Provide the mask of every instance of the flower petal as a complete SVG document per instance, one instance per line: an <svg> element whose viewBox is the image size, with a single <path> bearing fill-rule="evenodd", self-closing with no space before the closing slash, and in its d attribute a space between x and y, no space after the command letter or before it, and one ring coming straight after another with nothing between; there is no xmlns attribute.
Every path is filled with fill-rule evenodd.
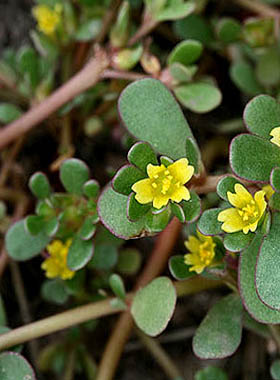
<svg viewBox="0 0 280 380"><path fill-rule="evenodd" d="M187 158L182 158L167 167L170 173L174 178L175 180L181 182L179 183L184 184L190 180L190 179L193 175L194 171L194 167L190 165L188 165L188 161Z"/></svg>
<svg viewBox="0 0 280 380"><path fill-rule="evenodd" d="M199 248L201 243L200 242L195 236L189 236L188 240L184 242L185 247L192 253L199 253Z"/></svg>
<svg viewBox="0 0 280 380"><path fill-rule="evenodd" d="M277 128L272 129L270 133L271 137L272 135L273 137L270 141L275 144L275 145L280 146L280 127L275 127Z"/></svg>
<svg viewBox="0 0 280 380"><path fill-rule="evenodd" d="M166 168L163 164L159 165L155 165L149 164L147 166L147 173L149 177L151 179L158 175L165 170L166 170Z"/></svg>
<svg viewBox="0 0 280 380"><path fill-rule="evenodd" d="M234 208L229 208L220 212L218 216L218 221L223 222L224 222L222 226L220 227L226 232L231 233L239 231L243 229L246 225L244 227L244 223L238 212L238 210Z"/></svg>
<svg viewBox="0 0 280 380"><path fill-rule="evenodd" d="M180 186L179 188L174 191L170 198L174 201L178 203L184 200L188 201L190 198L190 193L188 189L184 186Z"/></svg>
<svg viewBox="0 0 280 380"><path fill-rule="evenodd" d="M153 207L157 209L161 209L164 206L166 206L169 200L169 197L165 195L157 195L159 196L155 196L155 198L153 200Z"/></svg>
<svg viewBox="0 0 280 380"><path fill-rule="evenodd" d="M144 179L137 182L132 186L132 189L136 194L135 198L139 203L144 204L151 202L153 199L153 190L151 185L151 181L148 177L148 179Z"/></svg>
<svg viewBox="0 0 280 380"><path fill-rule="evenodd" d="M235 185L234 189L236 194L229 192L227 192L227 196L229 201L234 207L241 208L245 207L253 198L252 196L243 185L239 184L235 184Z"/></svg>
<svg viewBox="0 0 280 380"><path fill-rule="evenodd" d="M259 217L258 221L262 216L267 206L267 204L265 200L265 191L261 190L261 191L256 192L254 196L254 199L258 207L259 211Z"/></svg>

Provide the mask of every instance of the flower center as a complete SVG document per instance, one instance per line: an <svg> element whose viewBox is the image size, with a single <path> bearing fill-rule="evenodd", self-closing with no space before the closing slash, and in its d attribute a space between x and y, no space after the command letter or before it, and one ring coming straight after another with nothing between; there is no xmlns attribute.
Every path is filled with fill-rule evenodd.
<svg viewBox="0 0 280 380"><path fill-rule="evenodd" d="M248 222L251 223L255 222L259 215L259 212L256 204L254 200L251 200L250 203L249 203L241 209L238 210L238 212L244 222Z"/></svg>
<svg viewBox="0 0 280 380"><path fill-rule="evenodd" d="M208 265L210 264L214 256L213 248L213 244L210 244L212 243L206 241L199 246L199 253L200 259L203 264Z"/></svg>
<svg viewBox="0 0 280 380"><path fill-rule="evenodd" d="M168 193L172 192L173 185L174 187L175 185L178 189L181 185L182 184L178 181L176 182L174 178L170 173L168 169L164 169L163 171L157 174L153 175L152 180L151 186L152 186L156 193L163 195L168 195Z"/></svg>

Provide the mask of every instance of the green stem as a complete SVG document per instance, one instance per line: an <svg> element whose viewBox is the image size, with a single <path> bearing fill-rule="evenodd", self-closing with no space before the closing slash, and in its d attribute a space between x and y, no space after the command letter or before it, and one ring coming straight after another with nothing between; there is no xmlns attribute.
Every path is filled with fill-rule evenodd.
<svg viewBox="0 0 280 380"><path fill-rule="evenodd" d="M75 348L72 348L67 358L67 362L66 362L64 375L63 380L74 380L74 373L76 361L75 362L76 356L76 352Z"/></svg>
<svg viewBox="0 0 280 380"><path fill-rule="evenodd" d="M0 351L18 344L24 343L30 340L34 339L62 330L87 321L105 316L123 312L123 307L117 308L111 305L111 299L105 300L78 307L44 319L22 326L0 336ZM176 282L174 283L178 296L186 295L221 286L222 282L195 277L195 278L185 281ZM126 299L126 303L130 304L134 293L128 293Z"/></svg>

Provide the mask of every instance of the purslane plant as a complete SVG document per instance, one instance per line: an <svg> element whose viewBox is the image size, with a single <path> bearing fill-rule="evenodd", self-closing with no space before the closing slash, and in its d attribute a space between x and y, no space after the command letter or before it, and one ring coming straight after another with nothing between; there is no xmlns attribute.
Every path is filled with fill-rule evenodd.
<svg viewBox="0 0 280 380"><path fill-rule="evenodd" d="M103 101L116 99L123 86L108 86L103 82L82 94L91 84L92 69L78 74L70 92L61 103L53 102L45 117L64 104L58 114L63 126L59 160L52 166L59 169L60 180L66 192L54 192L45 174L37 172L30 178L29 187L38 200L34 214L23 217L26 211L17 213L5 237L5 246L11 260L22 261L41 255L41 267L46 277L41 289L42 299L60 305L66 304L70 297L77 308L11 331L6 325L3 308L0 301L0 348L20 352L19 344L79 323L91 321L79 330L71 331L57 344L47 346L40 356L42 367L56 369L55 357L66 356L61 360L67 364L69 358L78 357L77 371L82 369L90 379L96 376L96 366L84 344L83 333L96 329L95 319L110 314L125 311L109 341L97 375L98 380L112 379L118 356L113 347L120 343L120 352L132 326L131 319L147 336L154 337L165 330L174 312L177 296L224 284L230 290L209 311L193 336L193 351L201 359L220 359L232 355L240 345L243 326L266 338L273 337L280 348L280 338L277 326L280 322L279 258L280 198L280 131L279 78L280 58L276 35L277 25L272 17L247 20L243 24L227 16L210 25L200 14L208 2L146 0L141 28L132 36L134 25L129 13L132 4L123 2L109 35L108 47L95 49L104 57L93 83L109 78L136 80L123 90L118 100L118 115L125 132L119 127L116 136L123 132L128 163L117 170L100 193L98 183L90 178L88 167L82 160L70 157L74 154L71 138L71 112L78 109L78 121L84 123L83 135L94 136L105 123ZM84 49L94 37L99 42L103 40L101 25L102 2L97 1L93 7L88 0L82 0L74 6L71 2L39 0L32 11L37 24L31 35L37 49L25 47L18 53L5 54L0 70L11 65L7 82L24 104L31 99L34 103L46 98L54 86L55 78L61 74L63 81L86 60ZM222 95L214 78L209 75L201 55L213 52L231 57L230 77L237 86L250 96L258 95L246 104L244 119L248 132L234 137L230 145L229 159L232 173L210 177L205 168L198 145L177 100L188 110L197 114L209 112L221 104ZM183 40L160 59L151 53L149 43L140 39L164 20L179 20L174 23L174 32ZM137 274L141 266L141 255L125 241L158 235L155 247L131 294L125 291L132 282L125 277ZM17 376L35 378L33 371L22 356L11 352L0 353L0 368L18 368ZM20 117L22 110L7 103L0 105L0 122L8 123ZM210 367L195 374L196 379L213 376L223 379L227 376L216 367ZM180 224L184 226L185 249L177 252L172 247L179 236ZM75 41L81 42L74 68L70 65ZM27 130L24 118L11 126L13 131ZM16 137L8 127L0 132L8 135L4 145ZM167 263L174 282L168 276L158 277ZM221 198L201 199L198 194L216 193ZM57 72L58 57L65 53L65 65ZM32 126L43 119L31 110ZM130 72L139 63L146 74ZM90 115L93 106L98 108L101 117ZM5 231L10 222L7 218L1 227ZM146 339L147 347L158 343ZM271 372L277 372L277 361ZM76 93L77 83L83 83Z"/></svg>

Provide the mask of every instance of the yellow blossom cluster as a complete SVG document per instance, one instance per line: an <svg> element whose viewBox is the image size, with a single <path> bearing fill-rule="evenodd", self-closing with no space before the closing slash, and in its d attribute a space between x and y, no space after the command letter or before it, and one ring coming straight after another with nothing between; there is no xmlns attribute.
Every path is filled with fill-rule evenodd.
<svg viewBox="0 0 280 380"><path fill-rule="evenodd" d="M70 270L67 266L67 258L68 252L72 242L72 239L68 239L64 244L61 240L54 240L47 246L47 250L50 256L42 263L41 268L46 271L46 277L51 278L60 278L66 280L73 278L75 272Z"/></svg>
<svg viewBox="0 0 280 380"><path fill-rule="evenodd" d="M213 262L215 255L215 248L216 244L214 242L212 237L202 235L198 230L197 234L198 238L194 236L190 236L189 239L185 243L186 248L191 252L184 255L184 261L186 265L191 265L189 271L194 271L198 274L202 273L205 268L211 266Z"/></svg>
<svg viewBox="0 0 280 380"><path fill-rule="evenodd" d="M153 202L153 208L159 209L167 205L168 201L171 200L178 203L184 200L188 201L190 198L190 191L184 186L190 179L194 172L194 167L188 164L188 160L185 158L181 158L167 167L163 164L157 165L148 164L147 169L147 173L149 178L138 181L132 186L132 190L136 193L135 199L142 204Z"/></svg>
<svg viewBox="0 0 280 380"><path fill-rule="evenodd" d="M265 191L261 190L255 193L254 197L247 191L243 185L239 184L235 184L234 191L235 189L235 193L227 192L227 197L229 201L234 207L226 209L220 212L218 216L218 221L223 222L222 227L221 227L225 232L230 233L236 232L242 230L244 234L247 234L249 231L254 232L256 231L258 224L263 215L266 208L267 204L265 200Z"/></svg>
<svg viewBox="0 0 280 380"><path fill-rule="evenodd" d="M38 24L38 29L43 33L46 35L51 36L54 34L58 26L61 21L62 5L58 4L53 8L43 4L42 4L35 6L32 11L33 15L36 20Z"/></svg>

